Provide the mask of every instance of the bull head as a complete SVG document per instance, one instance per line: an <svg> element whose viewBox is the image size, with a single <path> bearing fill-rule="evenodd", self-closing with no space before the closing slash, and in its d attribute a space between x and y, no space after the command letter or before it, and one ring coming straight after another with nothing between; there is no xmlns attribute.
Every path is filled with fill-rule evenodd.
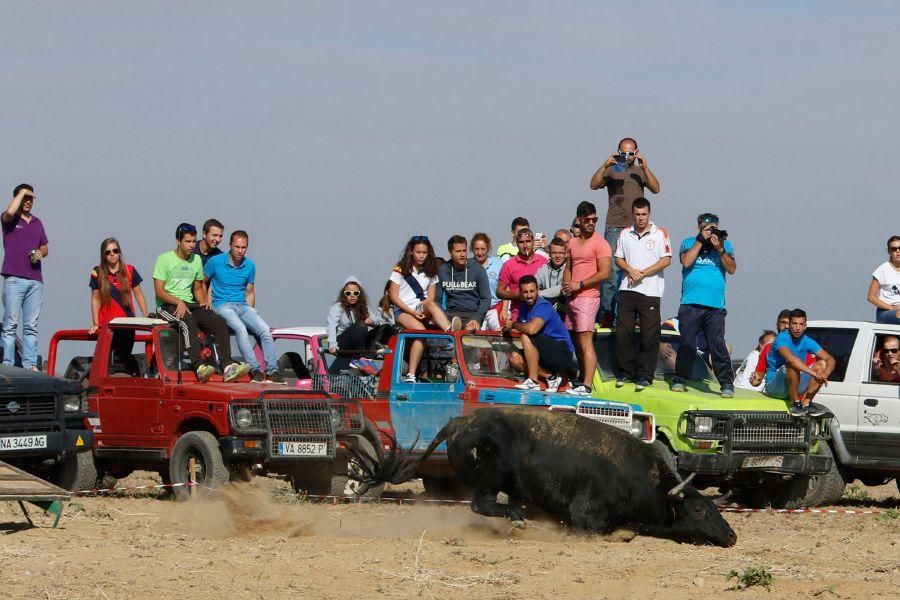
<svg viewBox="0 0 900 600"><path fill-rule="evenodd" d="M690 483L693 479L697 473L692 473L686 478L679 483L668 492L668 497L671 499L684 499L684 490Z"/></svg>

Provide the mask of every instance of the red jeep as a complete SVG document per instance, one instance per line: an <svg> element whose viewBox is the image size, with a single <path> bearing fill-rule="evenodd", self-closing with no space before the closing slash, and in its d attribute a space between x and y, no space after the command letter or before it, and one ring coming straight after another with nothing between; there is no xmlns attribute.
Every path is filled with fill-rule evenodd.
<svg viewBox="0 0 900 600"><path fill-rule="evenodd" d="M212 488L231 479L248 479L252 472L287 474L296 489L316 494L330 493L334 459L339 447L360 430L362 421L357 403L336 401L327 393L245 381L225 384L220 375L200 384L189 364L179 329L166 321L149 318L117 318L91 336L87 330L59 330L51 340L48 364L49 374L56 372L61 340L68 342L63 348L81 345L84 356L71 357L63 376L78 381L87 388L90 409L100 417L101 428L95 430L94 460L98 474L120 478L137 469L159 472L164 482L176 484L190 481L190 459L194 459L196 481ZM116 356L112 351L121 337L134 340L131 356ZM182 497L188 492L185 487L173 488Z"/></svg>

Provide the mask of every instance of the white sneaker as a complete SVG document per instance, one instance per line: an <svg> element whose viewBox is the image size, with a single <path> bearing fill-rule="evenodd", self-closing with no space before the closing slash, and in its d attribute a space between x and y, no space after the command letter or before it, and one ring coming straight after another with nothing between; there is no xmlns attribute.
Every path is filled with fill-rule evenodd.
<svg viewBox="0 0 900 600"><path fill-rule="evenodd" d="M562 377L558 375L552 376L547 379L547 386L545 391L549 393L555 393L557 392L562 381Z"/></svg>
<svg viewBox="0 0 900 600"><path fill-rule="evenodd" d="M233 382L250 372L250 366L245 363L232 363L225 368L223 374L223 380L227 383Z"/></svg>
<svg viewBox="0 0 900 600"><path fill-rule="evenodd" d="M529 378L521 383L514 386L516 389L525 390L529 391L540 390L540 385Z"/></svg>
<svg viewBox="0 0 900 600"><path fill-rule="evenodd" d="M418 381L417 380L415 375L410 373L403 376L401 380L402 383L415 383Z"/></svg>
<svg viewBox="0 0 900 600"><path fill-rule="evenodd" d="M585 385L581 384L574 387L571 387L565 392L571 395L580 396L590 396L591 392Z"/></svg>
<svg viewBox="0 0 900 600"><path fill-rule="evenodd" d="M463 326L462 319L458 316L454 316L451 320L451 325L450 330L455 332L461 330Z"/></svg>

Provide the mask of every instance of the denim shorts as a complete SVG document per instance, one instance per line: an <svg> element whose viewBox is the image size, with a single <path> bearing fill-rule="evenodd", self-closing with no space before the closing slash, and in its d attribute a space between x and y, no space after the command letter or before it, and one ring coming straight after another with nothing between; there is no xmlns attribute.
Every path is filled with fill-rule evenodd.
<svg viewBox="0 0 900 600"><path fill-rule="evenodd" d="M773 377L766 381L763 393L769 397L788 400L788 392L786 378L786 370L785 366L781 366L775 373ZM804 394L813 378L808 374L804 372L800 374L797 391L797 395Z"/></svg>

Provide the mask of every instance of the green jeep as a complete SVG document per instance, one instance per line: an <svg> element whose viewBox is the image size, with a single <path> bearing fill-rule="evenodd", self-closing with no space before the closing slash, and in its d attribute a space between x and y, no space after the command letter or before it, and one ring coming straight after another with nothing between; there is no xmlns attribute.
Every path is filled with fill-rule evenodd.
<svg viewBox="0 0 900 600"><path fill-rule="evenodd" d="M828 437L827 418L794 417L789 414L787 401L769 398L758 392L737 389L733 399L720 398L719 388L705 354L698 351L687 393L669 391L680 336L674 331L662 331L658 363L653 386L637 392L632 383L616 389L615 332L600 328L593 338L599 361L593 384L593 397L605 400L640 404L646 411L655 414L657 433L657 448L672 458L682 474L696 473L695 484L699 487L717 487L724 496L733 496L745 506L797 507L818 505L824 476L833 463L827 444L818 442Z"/></svg>

